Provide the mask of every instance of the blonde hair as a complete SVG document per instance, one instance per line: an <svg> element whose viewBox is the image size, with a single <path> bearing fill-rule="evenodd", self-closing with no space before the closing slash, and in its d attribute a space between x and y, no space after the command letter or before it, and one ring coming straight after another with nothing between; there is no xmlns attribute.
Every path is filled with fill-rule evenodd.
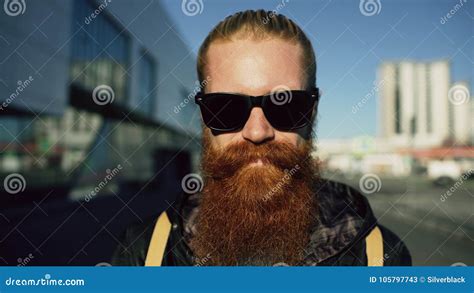
<svg viewBox="0 0 474 293"><path fill-rule="evenodd" d="M206 79L205 68L208 49L213 42L220 41L230 41L238 39L248 39L263 40L269 38L275 37L292 42L301 46L303 54L301 63L306 81L306 88L308 89L315 86L316 82L316 64L314 51L311 43L304 33L301 28L290 19L282 15L271 11L259 10L246 10L229 16L215 26L205 39L198 52L197 69L198 76L200 83Z"/></svg>

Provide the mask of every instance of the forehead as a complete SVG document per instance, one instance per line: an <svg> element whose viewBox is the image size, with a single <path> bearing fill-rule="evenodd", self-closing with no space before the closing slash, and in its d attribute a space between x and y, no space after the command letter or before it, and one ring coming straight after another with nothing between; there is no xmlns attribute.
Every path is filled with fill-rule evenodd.
<svg viewBox="0 0 474 293"><path fill-rule="evenodd" d="M207 62L206 73L211 78L207 88L209 92L225 91L242 92L253 95L257 95L269 92L275 87L283 85L293 89L299 89L303 87L302 51L300 46L289 41L280 39L271 39L267 40L236 40L221 42L215 42L210 45L207 55Z"/></svg>

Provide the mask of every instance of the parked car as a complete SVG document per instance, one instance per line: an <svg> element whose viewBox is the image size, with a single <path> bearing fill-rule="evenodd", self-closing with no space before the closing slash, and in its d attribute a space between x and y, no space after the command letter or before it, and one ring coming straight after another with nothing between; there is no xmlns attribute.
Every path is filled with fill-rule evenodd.
<svg viewBox="0 0 474 293"><path fill-rule="evenodd" d="M442 186L446 186L452 184L460 178L463 173L461 165L457 162L453 160L445 160L441 161L440 160L436 161L432 161L428 163L427 170L428 178L436 185Z"/></svg>

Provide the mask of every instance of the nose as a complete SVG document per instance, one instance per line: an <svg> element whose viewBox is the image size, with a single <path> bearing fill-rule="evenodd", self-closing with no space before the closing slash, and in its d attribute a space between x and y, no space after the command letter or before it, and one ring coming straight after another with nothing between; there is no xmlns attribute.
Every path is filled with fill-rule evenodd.
<svg viewBox="0 0 474 293"><path fill-rule="evenodd" d="M274 129L271 125L266 118L262 109L258 107L254 107L251 111L249 118L246 123L242 131L242 135L244 139L251 142L255 144L260 144L269 140L274 139L275 135Z"/></svg>

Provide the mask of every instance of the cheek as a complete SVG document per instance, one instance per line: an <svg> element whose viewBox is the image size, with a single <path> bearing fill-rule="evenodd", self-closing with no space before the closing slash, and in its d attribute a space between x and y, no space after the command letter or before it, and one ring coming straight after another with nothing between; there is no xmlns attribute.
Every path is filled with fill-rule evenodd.
<svg viewBox="0 0 474 293"><path fill-rule="evenodd" d="M275 140L278 141L289 143L295 146L297 146L301 145L304 141L304 140L299 134L292 132L286 132L276 131L275 136Z"/></svg>
<svg viewBox="0 0 474 293"><path fill-rule="evenodd" d="M236 141L237 133L221 133L223 134L215 135L211 135L211 140L214 146L215 146L218 148L224 148Z"/></svg>

